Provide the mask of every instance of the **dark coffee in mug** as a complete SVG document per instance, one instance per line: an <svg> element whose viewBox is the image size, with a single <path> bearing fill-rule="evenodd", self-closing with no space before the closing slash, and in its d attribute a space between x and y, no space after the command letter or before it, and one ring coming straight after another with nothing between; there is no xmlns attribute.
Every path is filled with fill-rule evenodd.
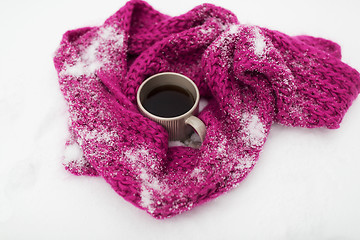
<svg viewBox="0 0 360 240"><path fill-rule="evenodd" d="M146 117L163 126L168 133L168 139L171 141L184 141L189 137L193 129L197 132L202 142L204 141L206 134L206 127L204 123L194 115L198 114L198 109L200 97L199 91L195 83L189 78L181 74L173 72L162 72L151 76L144 80L139 87L136 94L136 100L140 113Z"/></svg>
<svg viewBox="0 0 360 240"><path fill-rule="evenodd" d="M182 115L190 110L194 105L195 101L191 93L185 89L181 87L174 85L164 85L155 88L148 93L142 101L142 105L146 110L154 115L161 117L168 118L174 117Z"/></svg>

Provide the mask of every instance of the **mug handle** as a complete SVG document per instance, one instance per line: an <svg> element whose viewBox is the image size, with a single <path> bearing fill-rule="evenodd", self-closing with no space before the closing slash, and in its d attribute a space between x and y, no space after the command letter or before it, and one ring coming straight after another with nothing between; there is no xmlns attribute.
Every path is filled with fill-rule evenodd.
<svg viewBox="0 0 360 240"><path fill-rule="evenodd" d="M186 119L185 124L189 125L196 131L200 138L202 144L204 140L206 135L206 127L204 123L198 118L193 115Z"/></svg>

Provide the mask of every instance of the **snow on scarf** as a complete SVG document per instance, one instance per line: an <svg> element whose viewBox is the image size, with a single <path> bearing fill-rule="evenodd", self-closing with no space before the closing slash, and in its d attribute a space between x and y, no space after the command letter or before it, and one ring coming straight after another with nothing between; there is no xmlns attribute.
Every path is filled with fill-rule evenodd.
<svg viewBox="0 0 360 240"><path fill-rule="evenodd" d="M78 150L78 158L71 158L65 165L67 170L77 175L100 175L126 200L157 218L166 218L188 210L215 197L237 186L253 168L263 147L273 121L288 126L338 128L345 113L359 93L360 86L359 73L341 61L340 46L328 40L307 36L289 36L280 32L256 26L240 24L234 14L222 8L209 4L199 6L185 14L175 17L165 15L155 10L144 1L135 0L128 3L98 27L87 27L66 32L53 60L58 73L61 90L68 104L71 138L67 144L68 149ZM192 79L198 87L202 98L207 99L208 104L198 116L207 125L207 136L200 149L183 146L169 147L168 136L164 128L139 113L135 98L137 89L144 79L154 74L167 71L181 73Z"/></svg>

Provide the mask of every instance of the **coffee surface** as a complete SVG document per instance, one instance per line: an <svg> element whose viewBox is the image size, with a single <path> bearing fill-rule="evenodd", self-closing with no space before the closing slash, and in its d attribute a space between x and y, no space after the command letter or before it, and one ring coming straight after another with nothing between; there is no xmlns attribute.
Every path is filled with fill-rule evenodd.
<svg viewBox="0 0 360 240"><path fill-rule="evenodd" d="M157 116L167 118L179 116L189 111L193 106L195 102L191 93L184 89L180 87L172 85L165 85L156 88L150 91L148 95L146 96L142 102L142 104L147 111Z"/></svg>

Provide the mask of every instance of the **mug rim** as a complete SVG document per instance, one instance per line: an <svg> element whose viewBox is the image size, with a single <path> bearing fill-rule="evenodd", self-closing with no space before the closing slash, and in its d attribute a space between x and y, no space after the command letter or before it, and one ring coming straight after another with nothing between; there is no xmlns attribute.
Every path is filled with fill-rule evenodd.
<svg viewBox="0 0 360 240"><path fill-rule="evenodd" d="M169 121L178 120L185 117L187 115L193 115L192 113L194 112L197 107L199 102L200 96L198 88L194 82L188 77L182 74L174 72L162 72L150 76L142 82L137 91L137 104L139 108L148 115L152 117L153 118L165 121ZM156 77L160 76L162 75L174 75L179 76L185 79L189 82L191 83L195 90L196 94L196 98L194 103L192 107L186 112L180 115L173 117L163 117L155 115L146 110L144 106L142 104L140 100L140 93L144 85Z"/></svg>

